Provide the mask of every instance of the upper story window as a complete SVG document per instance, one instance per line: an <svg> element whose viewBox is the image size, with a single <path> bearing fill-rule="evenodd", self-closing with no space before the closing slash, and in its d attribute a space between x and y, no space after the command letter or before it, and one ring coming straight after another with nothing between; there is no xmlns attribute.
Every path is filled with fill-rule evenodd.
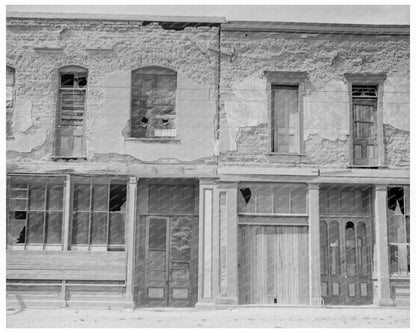
<svg viewBox="0 0 416 333"><path fill-rule="evenodd" d="M269 82L271 94L270 131L270 150L272 153L293 154L300 154L304 151L302 138L303 134L303 102L304 82L307 76L305 72L264 72Z"/></svg>
<svg viewBox="0 0 416 333"><path fill-rule="evenodd" d="M352 115L353 137L353 165L377 165L377 86L360 86L352 85L352 106L353 110Z"/></svg>
<svg viewBox="0 0 416 333"><path fill-rule="evenodd" d="M132 90L131 113L131 121L130 136L136 138L176 138L176 111L175 106L177 83L177 73L171 69L153 66L138 69L132 72Z"/></svg>
<svg viewBox="0 0 416 333"><path fill-rule="evenodd" d="M384 150L383 133L382 106L383 82L385 78L385 74L346 74L345 76L349 83L350 93L350 130L351 134L350 147L350 158L352 166L367 166L371 167L384 165Z"/></svg>
<svg viewBox="0 0 416 333"><path fill-rule="evenodd" d="M57 155L61 157L69 157L71 158L84 157L85 153L85 140L84 136L85 114L85 110L88 72L85 68L77 66L69 66L61 68L59 74L60 78L58 112L57 123L57 134L56 139Z"/></svg>
<svg viewBox="0 0 416 333"><path fill-rule="evenodd" d="M15 83L15 69L9 66L6 66L6 136L10 137L13 135L12 130L13 104L14 89Z"/></svg>

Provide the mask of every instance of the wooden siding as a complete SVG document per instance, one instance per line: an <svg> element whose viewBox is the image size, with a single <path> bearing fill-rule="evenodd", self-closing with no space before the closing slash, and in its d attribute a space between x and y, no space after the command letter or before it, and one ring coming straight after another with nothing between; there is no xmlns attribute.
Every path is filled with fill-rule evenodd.
<svg viewBox="0 0 416 333"><path fill-rule="evenodd" d="M309 304L309 270L308 247L308 227L261 226L239 226L239 302L245 304Z"/></svg>
<svg viewBox="0 0 416 333"><path fill-rule="evenodd" d="M125 281L126 277L126 254L123 252L102 252L48 251L31 252L27 251L7 251L6 258L7 273L6 274L7 279L42 280L40 279L61 280L105 280L112 281L121 280Z"/></svg>

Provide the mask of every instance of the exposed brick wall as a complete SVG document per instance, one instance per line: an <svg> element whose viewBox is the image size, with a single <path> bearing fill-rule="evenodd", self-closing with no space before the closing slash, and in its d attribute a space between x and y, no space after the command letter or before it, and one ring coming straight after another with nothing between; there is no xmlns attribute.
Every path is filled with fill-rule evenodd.
<svg viewBox="0 0 416 333"><path fill-rule="evenodd" d="M387 73L387 78L384 84L383 109L385 127L398 129L385 131L386 164L395 168L403 167L399 161L406 160L409 153L408 145L404 144L409 140L408 120L409 114L409 41L408 37L313 34L266 32L247 32L221 31L221 49L235 50L232 58L222 54L221 61L221 107L220 111L221 127L221 151L219 163L236 165L249 163L261 166L283 166L344 167L350 164L349 157L349 103L348 84L344 77L344 73ZM269 154L269 138L266 124L269 120L270 98L267 94L267 80L263 71L303 71L308 73L308 78L305 83L304 108L304 156L280 156ZM396 118L399 113L403 120ZM240 119L236 125L235 119Z"/></svg>
<svg viewBox="0 0 416 333"><path fill-rule="evenodd" d="M130 153L122 152L117 145L111 153L120 154L120 159L130 163L152 162L157 163L194 163L182 159L188 149L195 154L194 161L201 160L213 162L215 158L213 153L216 112L218 53L211 51L207 51L207 47L218 49L218 27L187 27L183 30L164 30L157 22L142 26L141 22L50 19L24 19L8 18L7 23L7 63L16 68L15 113L13 120L13 132L15 138L8 141L9 160L18 160L23 158L27 161L33 161L35 167L37 161L51 161L54 150L55 126L58 96L58 68L69 65L79 65L88 69L88 83L86 113L86 134L87 156L90 161L105 158L100 149L100 139L96 139L98 131L107 130L106 137L116 137L122 142L122 129L111 133L112 117L120 121L117 106L113 108L113 115L107 114L110 88L124 90L118 97L124 102L123 127L128 124L130 82L124 82L122 87L114 82L115 87L109 87L108 74L122 72L129 81L129 73L136 68L149 65L165 66L175 70L197 87L201 87L206 91L203 110L207 110L203 129L196 134L205 142L203 148L197 142L192 146L181 146L182 142L175 145L168 144L148 145L141 143L128 143L133 147L130 151L136 151L139 155L126 156ZM181 93L182 99L188 102L197 94L190 90ZM139 153L157 151L159 156L141 157ZM113 104L117 96L117 92L113 89L111 98ZM184 152L180 155L171 152L180 151L183 147ZM36 49L47 47L55 50ZM110 153L107 160L113 159ZM107 102L107 109L103 108ZM107 142L101 144L108 146Z"/></svg>

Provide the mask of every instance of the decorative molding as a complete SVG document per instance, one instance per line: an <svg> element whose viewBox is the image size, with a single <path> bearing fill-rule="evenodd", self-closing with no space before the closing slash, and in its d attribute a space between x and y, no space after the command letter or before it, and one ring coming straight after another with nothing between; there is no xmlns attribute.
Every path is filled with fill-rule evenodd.
<svg viewBox="0 0 416 333"><path fill-rule="evenodd" d="M378 84L382 82L386 79L387 75L387 73L383 72L379 73L345 73L344 76L349 83L354 84L362 84L364 83L368 85L374 84Z"/></svg>

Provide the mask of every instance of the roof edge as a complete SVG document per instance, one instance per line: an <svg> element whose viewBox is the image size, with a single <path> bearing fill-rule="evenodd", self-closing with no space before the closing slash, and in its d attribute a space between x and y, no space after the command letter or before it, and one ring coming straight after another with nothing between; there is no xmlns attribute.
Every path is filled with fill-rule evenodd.
<svg viewBox="0 0 416 333"><path fill-rule="evenodd" d="M310 33L340 34L344 33L351 34L378 35L399 35L406 36L410 35L410 25L387 25L377 24L373 25L367 24L353 24L331 23L298 22L274 22L244 21L229 21L222 25L222 30L226 31L267 32L287 32Z"/></svg>
<svg viewBox="0 0 416 333"><path fill-rule="evenodd" d="M118 21L140 21L163 22L199 23L221 24L226 22L225 17L203 16L168 16L146 15L109 14L76 13L34 12L20 12L8 11L6 14L6 19L14 18L19 19L58 19L81 20L95 20Z"/></svg>

